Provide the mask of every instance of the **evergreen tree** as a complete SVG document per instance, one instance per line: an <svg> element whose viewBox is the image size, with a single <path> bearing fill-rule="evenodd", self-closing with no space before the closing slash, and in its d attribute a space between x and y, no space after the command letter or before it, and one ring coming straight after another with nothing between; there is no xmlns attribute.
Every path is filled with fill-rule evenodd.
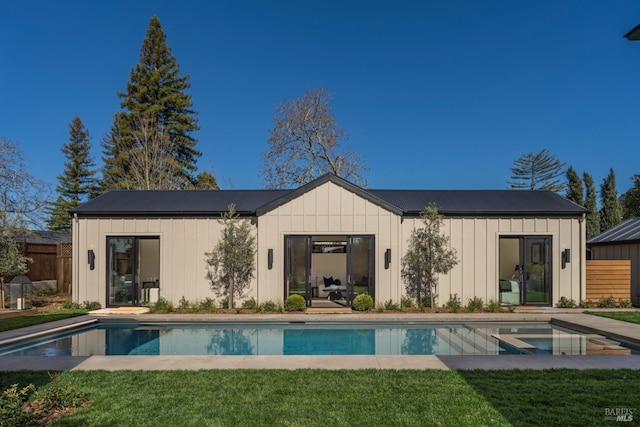
<svg viewBox="0 0 640 427"><path fill-rule="evenodd" d="M608 176L602 182L600 192L601 199L600 222L600 231L603 232L619 224L622 220L622 209L619 201L616 187L615 174L613 169L611 168Z"/></svg>
<svg viewBox="0 0 640 427"><path fill-rule="evenodd" d="M567 190L566 197L570 200L582 206L586 205L585 204L584 195L584 190L583 183L580 177L575 170L571 167L569 167L566 173L567 181Z"/></svg>
<svg viewBox="0 0 640 427"><path fill-rule="evenodd" d="M98 194L112 189L126 188L121 181L126 178L128 168L124 169L128 164L128 150L124 150L122 141L117 124L119 120L118 116L124 113L116 113L113 118L112 124L109 130L103 138L101 142L103 167L102 168L102 178L99 185L99 189Z"/></svg>
<svg viewBox="0 0 640 427"><path fill-rule="evenodd" d="M122 99L121 106L124 111L115 117L114 126L103 145L105 156L105 167L103 173L103 184L109 186L103 189L121 188L130 170L129 157L128 153L136 146L135 125L139 117L155 116L152 121L168 135L169 143L169 153L178 165L176 176L180 183L180 188L188 188L196 182L192 174L197 170L196 163L201 154L195 147L197 141L191 134L199 129L196 111L192 109L191 95L185 92L190 86L188 75L180 76L179 66L166 42L166 36L156 15L150 19L146 35L141 47L139 63L132 69L126 92L117 94Z"/></svg>
<svg viewBox="0 0 640 427"><path fill-rule="evenodd" d="M587 239L590 239L600 233L600 216L597 207L597 199L596 190L594 186L594 181L590 174L585 172L583 175L583 180L585 187L585 206L589 211L586 217L586 229Z"/></svg>
<svg viewBox="0 0 640 427"><path fill-rule="evenodd" d="M76 116L69 125L69 141L60 148L67 160L62 175L58 176L58 184L56 189L59 194L58 198L48 210L49 216L47 223L49 229L53 231L71 231L71 220L68 210L77 207L91 195L96 185L94 162L90 155L91 146L89 133L80 118Z"/></svg>
<svg viewBox="0 0 640 427"><path fill-rule="evenodd" d="M195 189L204 190L218 190L220 189L216 179L212 172L204 171L198 174L196 180Z"/></svg>
<svg viewBox="0 0 640 427"><path fill-rule="evenodd" d="M564 174L562 169L565 164L560 162L555 156L551 155L546 148L537 153L531 153L523 154L521 157L514 161L514 165L511 169L512 174L511 181L507 181L511 188L516 189L529 189L534 190L539 189L557 192L561 191L563 186L558 179Z"/></svg>
<svg viewBox="0 0 640 427"><path fill-rule="evenodd" d="M640 175L635 174L632 178L633 182L633 187L623 194L622 200L624 216L624 219L627 219L640 216Z"/></svg>

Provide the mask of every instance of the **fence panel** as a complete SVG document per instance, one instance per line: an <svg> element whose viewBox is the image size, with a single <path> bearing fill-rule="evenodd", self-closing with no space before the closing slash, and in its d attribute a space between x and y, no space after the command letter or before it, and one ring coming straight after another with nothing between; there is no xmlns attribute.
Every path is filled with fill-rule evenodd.
<svg viewBox="0 0 640 427"><path fill-rule="evenodd" d="M58 292L63 293L71 293L72 273L72 243L59 243L57 246L57 271L56 275Z"/></svg>
<svg viewBox="0 0 640 427"><path fill-rule="evenodd" d="M631 296L631 260L586 260L586 300L595 301L612 296L616 299L630 300Z"/></svg>
<svg viewBox="0 0 640 427"><path fill-rule="evenodd" d="M56 271L57 267L56 256L56 244L47 244L29 243L23 242L23 255L31 259L32 263L28 263L28 270L27 275L32 281L51 280L56 279Z"/></svg>

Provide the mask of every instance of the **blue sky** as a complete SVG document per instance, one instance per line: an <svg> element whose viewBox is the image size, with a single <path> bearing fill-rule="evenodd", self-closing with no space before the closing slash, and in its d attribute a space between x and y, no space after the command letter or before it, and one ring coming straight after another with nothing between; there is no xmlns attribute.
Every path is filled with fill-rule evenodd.
<svg viewBox="0 0 640 427"><path fill-rule="evenodd" d="M640 42L629 42L622 36L640 21L640 2L635 0L437 1L268 1L236 0L214 1L3 1L0 11L0 135L18 143L30 161L35 175L55 185L65 160L59 148L68 140L68 124L78 114L91 133L94 157L100 163L100 142L120 104L116 92L125 90L151 15L158 15L183 74L190 74L192 101L199 114L198 148L203 152L198 168L214 171L223 188L261 188L259 171L274 112L273 102L299 97L305 89L323 85L333 93L332 104L340 125L350 136L342 143L364 154L368 168L365 175L371 188L495 189L506 188L512 162L522 154L546 149L579 172L590 172L599 186L611 167L615 169L619 193L630 187L632 174L639 173Z"/></svg>

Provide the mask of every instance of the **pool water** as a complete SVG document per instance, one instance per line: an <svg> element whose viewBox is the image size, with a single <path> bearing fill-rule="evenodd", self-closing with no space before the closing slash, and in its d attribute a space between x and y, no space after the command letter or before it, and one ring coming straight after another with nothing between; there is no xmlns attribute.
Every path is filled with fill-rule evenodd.
<svg viewBox="0 0 640 427"><path fill-rule="evenodd" d="M514 354L587 354L593 343L589 336L545 323L480 323L440 324L413 322L401 323L332 323L328 322L284 323L115 323L109 322L9 347L0 348L0 355L25 356L155 355L491 355ZM616 347L618 343L599 337L595 342Z"/></svg>

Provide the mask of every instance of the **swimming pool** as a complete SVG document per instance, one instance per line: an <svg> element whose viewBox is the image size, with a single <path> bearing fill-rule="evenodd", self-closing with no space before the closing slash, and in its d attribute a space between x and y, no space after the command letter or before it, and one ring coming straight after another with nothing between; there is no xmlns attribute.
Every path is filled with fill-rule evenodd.
<svg viewBox="0 0 640 427"><path fill-rule="evenodd" d="M442 324L417 322L357 322L352 323L336 322L208 323L109 323L102 323L15 345L0 348L0 356L52 356L133 355L360 355L493 355L516 354L631 354L631 350L601 336L584 334L547 323L457 323ZM601 353L606 349L612 353Z"/></svg>

